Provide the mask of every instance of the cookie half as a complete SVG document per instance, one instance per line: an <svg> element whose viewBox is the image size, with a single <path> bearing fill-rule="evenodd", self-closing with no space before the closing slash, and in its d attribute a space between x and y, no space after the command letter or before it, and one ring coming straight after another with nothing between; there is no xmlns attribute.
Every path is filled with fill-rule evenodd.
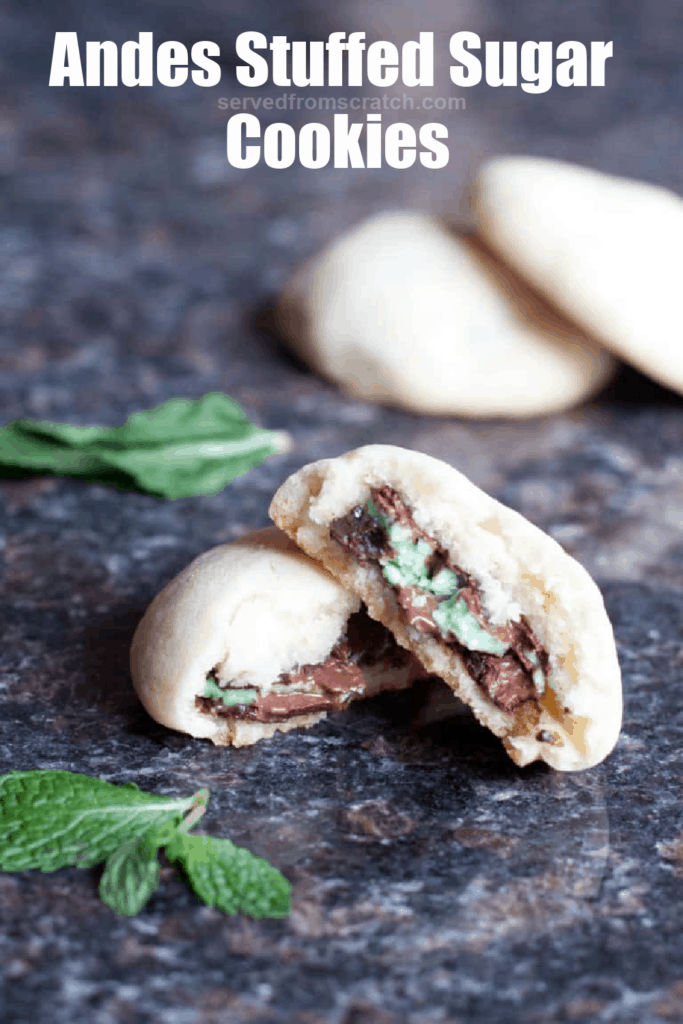
<svg viewBox="0 0 683 1024"><path fill-rule="evenodd" d="M585 569L551 538L520 515L487 495L451 466L426 455L393 446L373 445L308 465L286 480L275 495L269 511L275 523L367 605L369 614L390 629L398 642L417 656L427 671L441 677L473 710L478 719L502 739L511 758L520 766L539 759L560 770L579 770L597 764L614 748L620 730L622 713L621 679L613 633L600 591Z"/></svg>
<svg viewBox="0 0 683 1024"><path fill-rule="evenodd" d="M683 231L683 200L669 189L605 174L563 162L529 157L502 157L486 163L472 186L473 214L482 235L509 265L600 343L664 385L683 393L683 340L679 296L682 265L679 240Z"/></svg>
<svg viewBox="0 0 683 1024"><path fill-rule="evenodd" d="M134 687L147 712L161 724L222 745L244 746L280 731L316 724L330 711L344 709L351 701L387 689L403 689L424 673L416 659L396 644L391 634L362 612L360 599L340 586L336 580L278 530L271 528L205 552L193 561L155 597L138 626L132 643L130 661Z"/></svg>

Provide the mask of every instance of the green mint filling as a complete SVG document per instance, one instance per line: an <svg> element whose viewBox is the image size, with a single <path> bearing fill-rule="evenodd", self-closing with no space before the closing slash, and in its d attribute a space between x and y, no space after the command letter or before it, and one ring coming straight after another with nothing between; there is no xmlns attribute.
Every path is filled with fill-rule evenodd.
<svg viewBox="0 0 683 1024"><path fill-rule="evenodd" d="M527 658L534 667L532 673L532 679L535 689L540 696L545 692L545 676L536 652L532 650L530 651L525 651Z"/></svg>
<svg viewBox="0 0 683 1024"><path fill-rule="evenodd" d="M445 636L451 632L458 641L470 650L500 656L505 654L510 646L490 633L482 626L470 610L466 600L462 597L457 574L447 567L443 567L431 578L428 573L427 563L435 548L422 538L414 542L409 528L380 513L373 501L369 499L365 508L384 528L395 551L395 557L381 565L384 578L395 587L417 587L425 593L415 597L413 602L416 607L426 603L428 593L445 598L432 613L433 620ZM538 655L534 650L524 652L532 666L532 680L537 693L541 695L545 692L546 680Z"/></svg>
<svg viewBox="0 0 683 1024"><path fill-rule="evenodd" d="M457 575L451 570L444 567L430 580L430 589L433 594L446 596L455 592L458 588L458 582Z"/></svg>
<svg viewBox="0 0 683 1024"><path fill-rule="evenodd" d="M395 557L382 565L383 574L389 583L397 587L415 586L427 592L440 596L448 596L458 591L458 579L456 573L444 566L432 578L427 571L427 562L434 550L433 546L424 539L412 540L412 531L407 527L381 514L372 501L368 501L366 507L368 511L386 530L390 541L396 553Z"/></svg>
<svg viewBox="0 0 683 1024"><path fill-rule="evenodd" d="M385 577L396 586L417 586L425 590L431 590L431 581L427 573L425 562L433 550L427 542L420 540L415 544L410 541L396 542L390 529L389 536L397 552L396 558L386 563L383 569Z"/></svg>
<svg viewBox="0 0 683 1024"><path fill-rule="evenodd" d="M506 652L509 645L487 632L473 616L464 598L459 598L457 594L440 603L431 615L444 634L452 632L461 643L469 649L500 656Z"/></svg>
<svg viewBox="0 0 683 1024"><path fill-rule="evenodd" d="M415 586L426 591L446 595L457 587L457 577L447 569L448 577L443 577L443 570L433 579L429 576L426 565L427 560L433 553L433 546L423 539L413 542L411 529L393 521L388 517L381 515L372 501L368 501L366 508L370 513L386 530L390 541L396 552L395 557L381 566L383 573L388 582L397 587Z"/></svg>
<svg viewBox="0 0 683 1024"><path fill-rule="evenodd" d="M446 567L441 568L433 577L429 576L426 563L435 550L424 538L413 542L410 529L381 515L372 501L367 501L366 509L386 529L390 541L396 553L395 557L381 566L385 579L395 587L417 587L426 592L448 598L439 604L432 614L434 620L444 635L451 631L463 645L470 649L500 656L507 652L508 645L484 629L472 614L464 598L460 598L457 574Z"/></svg>
<svg viewBox="0 0 683 1024"><path fill-rule="evenodd" d="M211 676L207 677L203 697L208 698L218 698L228 707L253 703L258 698L258 691L254 689L232 689L224 690L219 687Z"/></svg>
<svg viewBox="0 0 683 1024"><path fill-rule="evenodd" d="M368 511L374 518L378 520L383 527L387 528L391 521L388 517L382 515L371 500L368 500L366 507Z"/></svg>

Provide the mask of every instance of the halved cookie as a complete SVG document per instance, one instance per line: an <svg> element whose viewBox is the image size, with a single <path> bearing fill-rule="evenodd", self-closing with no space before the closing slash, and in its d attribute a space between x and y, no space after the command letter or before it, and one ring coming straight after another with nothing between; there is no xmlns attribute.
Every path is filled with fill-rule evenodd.
<svg viewBox="0 0 683 1024"><path fill-rule="evenodd" d="M390 629L398 642L418 657L426 670L439 676L472 708L478 719L502 739L511 758L521 766L540 758L558 770L579 770L598 763L612 750L620 731L622 711L621 677L612 629L599 589L581 565L538 528L476 487L453 467L426 455L393 446L373 445L306 466L284 482L273 499L269 513L278 526L367 605L369 614Z"/></svg>
<svg viewBox="0 0 683 1024"><path fill-rule="evenodd" d="M194 560L154 598L137 628L131 648L131 671L135 689L148 713L164 725L220 745L244 746L280 731L311 725L325 718L327 711L344 709L354 699L375 694L384 689L403 689L425 673L415 658L395 643L393 636L362 612L361 602L277 529L268 528L232 543L213 548Z"/></svg>

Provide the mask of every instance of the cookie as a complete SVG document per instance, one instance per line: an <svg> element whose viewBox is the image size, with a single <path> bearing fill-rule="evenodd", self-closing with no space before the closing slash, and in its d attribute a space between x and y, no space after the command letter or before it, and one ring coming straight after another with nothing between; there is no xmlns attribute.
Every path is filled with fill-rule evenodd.
<svg viewBox="0 0 683 1024"><path fill-rule="evenodd" d="M210 550L195 559L155 597L138 626L132 643L130 663L134 687L146 711L161 724L220 745L244 746L280 731L312 725L326 717L327 711L344 709L352 700L384 690L405 688L419 675L425 675L416 660L396 645L390 634L361 611L361 602L279 531L271 528Z"/></svg>
<svg viewBox="0 0 683 1024"><path fill-rule="evenodd" d="M455 236L429 217L411 212L378 215L345 233L326 252L309 262L286 287L275 317L280 330L297 353L318 373L337 384L354 397L384 403L420 413L474 417L524 417L540 415L568 408L596 392L610 377L615 364L609 355L551 308L493 254L472 238Z"/></svg>
<svg viewBox="0 0 683 1024"><path fill-rule="evenodd" d="M485 240L514 268L594 338L659 382L683 394L683 341L679 304L681 270L680 237L683 232L683 200L668 189L597 172L562 162L537 158L508 157L491 160L480 172L472 188L473 215Z"/></svg>
<svg viewBox="0 0 683 1024"><path fill-rule="evenodd" d="M588 573L551 538L520 515L487 495L451 466L429 456L393 446L373 445L308 465L286 480L275 495L269 512L275 523L367 605L369 614L391 630L397 641L416 655L427 671L441 677L472 709L479 720L501 738L511 758L520 766L539 759L560 770L579 770L597 764L612 750L620 731L622 708L621 680L613 633L600 592Z"/></svg>

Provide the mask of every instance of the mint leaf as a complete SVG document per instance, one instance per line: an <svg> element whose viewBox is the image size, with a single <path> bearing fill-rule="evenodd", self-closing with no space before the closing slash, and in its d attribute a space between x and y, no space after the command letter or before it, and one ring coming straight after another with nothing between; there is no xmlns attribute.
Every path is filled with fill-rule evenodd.
<svg viewBox="0 0 683 1024"><path fill-rule="evenodd" d="M0 776L0 871L16 871L36 868L48 872L67 866L91 867L105 859L123 844L135 840L152 828L162 828L187 811L205 806L208 790L200 791L192 797L178 798L143 793L133 784L115 785L85 775L63 771L26 771Z"/></svg>
<svg viewBox="0 0 683 1024"><path fill-rule="evenodd" d="M93 427L54 423L47 421L37 421L19 420L14 422L17 435L25 440L42 440L45 446L51 442L55 442L64 447L82 448L106 436L109 432L108 428L95 426Z"/></svg>
<svg viewBox="0 0 683 1024"><path fill-rule="evenodd" d="M160 866L157 855L158 844L153 831L140 838L124 844L108 857L105 869L100 882L99 893L101 900L119 915L132 916L137 914L147 902L158 886L160 874Z"/></svg>
<svg viewBox="0 0 683 1024"><path fill-rule="evenodd" d="M120 489L133 489L172 499L194 495L218 493L232 480L260 463L268 456L286 448L286 435L258 428L248 419L236 401L221 393L211 393L198 400L173 399L152 410L133 414L123 426L115 428L77 426L47 422L16 420L0 430L0 473L12 475L34 473L73 476L110 484Z"/></svg>
<svg viewBox="0 0 683 1024"><path fill-rule="evenodd" d="M166 847L165 852L168 859L181 864L192 887L205 904L218 908L228 914L235 914L240 911L254 918L286 917L291 911L291 885L279 872L264 860L233 844L228 839L185 834L181 828Z"/></svg>
<svg viewBox="0 0 683 1024"><path fill-rule="evenodd" d="M85 868L107 860L100 884L101 900L118 914L129 916L137 914L156 889L161 875L156 851L163 846L169 859L180 863L190 884L204 902L230 914L240 911L255 918L287 916L291 911L291 885L274 867L226 839L192 835L190 831L205 812L210 790L201 788L190 798L159 797L141 792L135 784L115 785L77 773L47 770L15 772L0 777L0 871L17 871L37 868L45 872L72 865Z"/></svg>

